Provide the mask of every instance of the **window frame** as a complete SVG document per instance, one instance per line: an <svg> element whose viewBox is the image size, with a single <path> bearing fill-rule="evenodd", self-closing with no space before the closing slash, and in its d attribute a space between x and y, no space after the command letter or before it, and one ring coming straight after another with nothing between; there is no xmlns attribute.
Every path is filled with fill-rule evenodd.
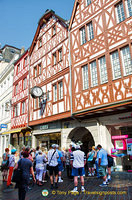
<svg viewBox="0 0 132 200"><path fill-rule="evenodd" d="M26 113L26 101L23 101L21 104L21 113L22 115ZM24 111L23 109L24 107Z"/></svg>
<svg viewBox="0 0 132 200"><path fill-rule="evenodd" d="M63 89L63 81L59 81L58 84L58 96L59 94L58 99L61 100L62 100L64 95L63 92L64 92ZM61 84L62 84L62 85L61 86Z"/></svg>
<svg viewBox="0 0 132 200"><path fill-rule="evenodd" d="M122 0L118 2L115 6L116 15L116 19L117 23L120 23L124 21L126 17L125 16L125 11L123 1ZM119 9L121 10L118 9L120 5L121 5L123 9L123 13L122 15L121 8ZM118 12L119 11L121 12ZM119 17L119 15L120 15L120 16ZM121 18L121 19L120 20L120 18Z"/></svg>
<svg viewBox="0 0 132 200"><path fill-rule="evenodd" d="M97 61L95 60L89 63L90 64L91 87L95 87L98 86L99 83L98 83ZM92 70L92 65L94 63L96 64L96 70L95 71L96 71L96 76L95 76L95 73L93 73L93 70ZM96 80L96 84L93 84L94 83L94 79ZM94 76L93 75L94 74ZM95 78L94 77L95 76ZM97 77L97 78L96 77ZM96 78L96 79L95 78Z"/></svg>
<svg viewBox="0 0 132 200"><path fill-rule="evenodd" d="M86 37L86 28L84 24L83 28L82 26L79 31L80 31L80 44L83 45L87 42ZM84 31L83 32L83 30L84 30Z"/></svg>
<svg viewBox="0 0 132 200"><path fill-rule="evenodd" d="M91 20L88 24L87 22L86 28L87 26L87 36L89 42L91 40L94 39L94 30L92 21ZM92 30L91 28L92 26Z"/></svg>
<svg viewBox="0 0 132 200"><path fill-rule="evenodd" d="M82 71L82 88L83 88L83 90L86 90L89 89L89 73L88 73L88 65L86 64L86 65L84 65L81 67L81 71ZM86 71L85 69L87 69ZM87 84L85 84L86 82ZM87 85L85 86L85 85ZM84 70L85 70L85 71ZM87 77L87 78L86 77Z"/></svg>
<svg viewBox="0 0 132 200"><path fill-rule="evenodd" d="M121 66L120 61L119 52L120 51L116 50L110 53L111 67L112 65L112 72L113 80L114 80L118 79L122 77L121 70ZM115 71L117 70L114 70L115 65L116 67L115 63L112 62L112 55L117 52L118 56L118 61L120 69L120 76L116 77L115 76ZM116 72L119 73L119 70ZM117 59L116 58L116 60L117 60Z"/></svg>
<svg viewBox="0 0 132 200"><path fill-rule="evenodd" d="M98 57L98 61L100 76L100 83L103 84L107 83L108 81L108 75L107 68L106 59L105 55L103 56L99 58ZM100 63L101 59L102 59L105 58L105 65L104 64L103 62L103 67L104 74L102 74L101 65L101 61ZM105 78L104 82L102 78L102 77L106 76L105 77L107 76L107 78ZM104 67L105 66L105 69Z"/></svg>

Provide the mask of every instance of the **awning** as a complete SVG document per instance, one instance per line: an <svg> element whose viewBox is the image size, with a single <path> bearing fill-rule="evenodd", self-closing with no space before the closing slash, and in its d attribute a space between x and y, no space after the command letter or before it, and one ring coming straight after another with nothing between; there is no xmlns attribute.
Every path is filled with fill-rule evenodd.
<svg viewBox="0 0 132 200"><path fill-rule="evenodd" d="M14 133L21 132L22 130L27 128L26 126L25 128L21 128L20 130L20 128L16 129L12 129L8 131L3 132L2 135Z"/></svg>

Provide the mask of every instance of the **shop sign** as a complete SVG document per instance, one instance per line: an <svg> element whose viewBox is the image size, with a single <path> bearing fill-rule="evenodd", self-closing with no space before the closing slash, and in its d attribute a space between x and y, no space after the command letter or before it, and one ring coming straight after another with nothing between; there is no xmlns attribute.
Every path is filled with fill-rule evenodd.
<svg viewBox="0 0 132 200"><path fill-rule="evenodd" d="M130 139L127 139L127 153L128 155L132 155L132 138L128 138Z"/></svg>
<svg viewBox="0 0 132 200"><path fill-rule="evenodd" d="M48 129L48 124L47 124L40 126L40 130L44 130Z"/></svg>
<svg viewBox="0 0 132 200"><path fill-rule="evenodd" d="M21 132L20 131L19 137L23 137L23 133Z"/></svg>
<svg viewBox="0 0 132 200"><path fill-rule="evenodd" d="M0 126L1 130L3 128L7 128L7 124L1 124Z"/></svg>
<svg viewBox="0 0 132 200"><path fill-rule="evenodd" d="M123 153L122 152L121 154L119 150L114 148L114 150L112 147L111 152L112 157L123 157L127 155Z"/></svg>
<svg viewBox="0 0 132 200"><path fill-rule="evenodd" d="M13 138L17 138L17 134L15 134L17 133L13 134Z"/></svg>
<svg viewBox="0 0 132 200"><path fill-rule="evenodd" d="M31 132L29 131L27 131L25 135L26 136L31 136Z"/></svg>
<svg viewBox="0 0 132 200"><path fill-rule="evenodd" d="M115 136L112 136L112 138L113 140L118 139L119 140L120 139L124 139L128 138L128 135L119 135Z"/></svg>

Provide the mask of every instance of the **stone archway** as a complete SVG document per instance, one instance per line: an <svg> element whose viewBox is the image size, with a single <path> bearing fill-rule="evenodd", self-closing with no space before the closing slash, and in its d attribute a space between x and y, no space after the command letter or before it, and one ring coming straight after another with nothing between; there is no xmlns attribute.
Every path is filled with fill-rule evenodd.
<svg viewBox="0 0 132 200"><path fill-rule="evenodd" d="M95 145L95 142L92 135L89 130L84 127L77 127L75 128L69 133L68 138L69 139L74 142L77 143L79 141L83 142L82 143L82 149L85 153L86 155L88 152L89 148Z"/></svg>

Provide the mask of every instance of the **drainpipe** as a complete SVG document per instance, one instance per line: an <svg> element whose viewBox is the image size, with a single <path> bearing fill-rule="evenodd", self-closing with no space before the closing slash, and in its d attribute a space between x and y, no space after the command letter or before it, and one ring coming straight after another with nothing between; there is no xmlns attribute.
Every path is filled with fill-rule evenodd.
<svg viewBox="0 0 132 200"><path fill-rule="evenodd" d="M71 112L71 118L73 114L72 101L72 71L71 58L71 41L70 36L71 38L70 34L70 30L68 30L69 44L69 58L70 72L70 98Z"/></svg>

